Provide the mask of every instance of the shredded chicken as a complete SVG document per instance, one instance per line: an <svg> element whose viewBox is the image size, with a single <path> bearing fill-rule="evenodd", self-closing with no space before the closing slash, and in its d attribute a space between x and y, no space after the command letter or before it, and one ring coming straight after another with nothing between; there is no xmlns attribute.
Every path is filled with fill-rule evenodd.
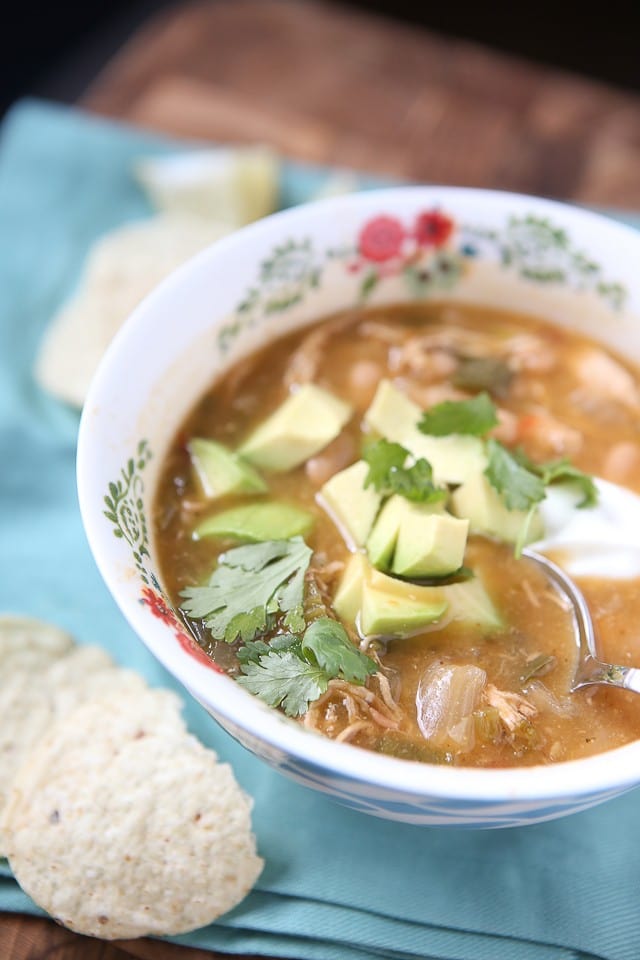
<svg viewBox="0 0 640 960"><path fill-rule="evenodd" d="M484 693L487 703L496 709L505 728L512 734L520 725L538 714L537 708L519 694L511 692L498 690L493 684L487 684Z"/></svg>
<svg viewBox="0 0 640 960"><path fill-rule="evenodd" d="M317 378L327 345L334 336L356 323L360 318L358 311L348 311L320 325L310 332L302 341L291 357L284 375L284 385L289 388L294 385L303 384L313 381Z"/></svg>
<svg viewBox="0 0 640 960"><path fill-rule="evenodd" d="M553 369L557 362L557 355L549 343L537 335L528 333L519 333L507 339L503 347L505 359L507 359L512 370L517 371L527 371L539 373L547 372Z"/></svg>
<svg viewBox="0 0 640 960"><path fill-rule="evenodd" d="M349 740L366 729L372 732L379 728L395 730L399 729L403 714L399 706L392 697L389 684L384 675L376 674L370 681L378 684L379 693L365 686L359 686L340 679L331 680L325 693L310 705L303 722L306 727L321 731L343 742Z"/></svg>
<svg viewBox="0 0 640 960"><path fill-rule="evenodd" d="M380 669L371 680L378 684L381 697L391 712L401 717L402 712L392 693L389 679Z"/></svg>
<svg viewBox="0 0 640 960"><path fill-rule="evenodd" d="M600 398L623 406L635 413L640 412L640 392L632 374L619 363L602 351L591 347L586 347L576 354L574 360L574 371L581 383L586 386L592 398L594 394Z"/></svg>
<svg viewBox="0 0 640 960"><path fill-rule="evenodd" d="M334 739L338 742L349 742L358 734L366 731L369 732L374 732L374 727L368 720L356 720L343 729Z"/></svg>
<svg viewBox="0 0 640 960"><path fill-rule="evenodd" d="M410 339L402 346L393 346L389 351L389 370L393 373L417 378L420 382L433 383L444 380L452 375L458 366L458 359L443 348L424 349L421 344L421 338L414 337Z"/></svg>

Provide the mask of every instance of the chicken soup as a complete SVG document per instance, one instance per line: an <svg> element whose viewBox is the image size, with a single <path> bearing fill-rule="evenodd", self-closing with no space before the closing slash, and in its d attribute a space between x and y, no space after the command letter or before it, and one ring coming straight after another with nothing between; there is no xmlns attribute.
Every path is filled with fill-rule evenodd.
<svg viewBox="0 0 640 960"><path fill-rule="evenodd" d="M632 693L595 687L571 693L577 658L572 610L544 573L522 555L522 548L545 537L545 504L559 490L569 491L574 514L586 517L598 500L597 476L640 492L640 388L638 372L589 339L528 316L445 302L347 311L277 341L237 364L212 386L182 426L165 460L154 509L154 532L165 585L201 648L243 687L316 733L392 756L431 763L498 767L550 763L598 753L640 737L640 704ZM640 666L640 585L636 579L581 579L596 624L602 659Z"/></svg>

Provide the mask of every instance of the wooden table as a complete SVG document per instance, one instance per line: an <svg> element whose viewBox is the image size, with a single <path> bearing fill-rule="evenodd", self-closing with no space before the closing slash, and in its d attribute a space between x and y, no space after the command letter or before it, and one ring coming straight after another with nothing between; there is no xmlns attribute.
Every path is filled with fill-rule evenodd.
<svg viewBox="0 0 640 960"><path fill-rule="evenodd" d="M81 105L103 115L123 119L165 133L222 141L265 142L298 159L347 166L418 180L502 188L640 210L640 98L597 83L498 54L466 42L441 37L414 28L313 0L214 0L176 5L142 27L91 85ZM0 919L0 957L4 960L206 960L221 956L147 940L110 944L76 936L46 920L6 916Z"/></svg>

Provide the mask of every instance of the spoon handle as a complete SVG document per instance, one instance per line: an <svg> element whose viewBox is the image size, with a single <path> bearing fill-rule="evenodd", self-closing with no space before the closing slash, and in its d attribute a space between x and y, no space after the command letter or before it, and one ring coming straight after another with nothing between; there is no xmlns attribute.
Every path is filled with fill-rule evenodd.
<svg viewBox="0 0 640 960"><path fill-rule="evenodd" d="M630 690L640 694L640 669L604 663L588 657L573 687L573 691L594 684L611 686Z"/></svg>

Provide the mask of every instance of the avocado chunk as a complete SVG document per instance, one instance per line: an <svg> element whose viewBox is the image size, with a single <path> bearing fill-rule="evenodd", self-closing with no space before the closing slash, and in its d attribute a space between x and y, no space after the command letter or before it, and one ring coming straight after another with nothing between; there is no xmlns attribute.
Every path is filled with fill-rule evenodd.
<svg viewBox="0 0 640 960"><path fill-rule="evenodd" d="M440 619L447 609L447 603L440 588L422 587L421 591L429 591L429 595L412 596L410 591L403 593L394 589L393 592L376 588L369 579L363 584L360 614L360 630L364 636L375 636L406 637L419 631L424 627Z"/></svg>
<svg viewBox="0 0 640 960"><path fill-rule="evenodd" d="M318 452L336 438L351 417L352 409L348 404L325 390L313 384L305 384L289 396L279 408L252 432L241 447L239 453L258 467L275 472L285 472L299 465Z"/></svg>
<svg viewBox="0 0 640 960"><path fill-rule="evenodd" d="M427 436L415 428L406 432L401 442L416 458L425 458L433 467L433 481L438 486L446 484L460 484L465 482L469 477L485 469L488 463L483 442L479 437L464 435L438 436Z"/></svg>
<svg viewBox="0 0 640 960"><path fill-rule="evenodd" d="M401 442L400 437L410 428L415 427L421 417L422 409L387 379L382 379L379 384L371 404L365 414L365 420L374 431L389 440L396 442Z"/></svg>
<svg viewBox="0 0 640 960"><path fill-rule="evenodd" d="M282 540L305 535L313 527L314 519L312 514L293 505L281 502L267 502L238 506L206 518L195 527L192 536L197 540L208 537L231 538L248 542L261 542L269 540Z"/></svg>
<svg viewBox="0 0 640 960"><path fill-rule="evenodd" d="M402 519L397 539L391 568L392 572L401 576L418 578L445 576L458 570L463 564L469 524L469 520L457 518L443 512L427 511L424 506L417 504L410 504L410 509Z"/></svg>
<svg viewBox="0 0 640 960"><path fill-rule="evenodd" d="M389 571L402 576L419 578L433 576L442 576L452 573L463 565L469 522L453 517L446 512L441 502L430 504L421 504L408 501L398 494L389 499L382 509L367 542L367 552L372 565L380 570Z"/></svg>
<svg viewBox="0 0 640 960"><path fill-rule="evenodd" d="M498 630L504 628L504 621L494 604L485 586L479 577L475 575L473 579L444 586L442 590L449 604L449 612L451 620L459 620L481 628Z"/></svg>
<svg viewBox="0 0 640 960"><path fill-rule="evenodd" d="M383 570L389 570L391 565L403 516L409 503L399 495L393 495L384 505L375 523L366 543L367 554L374 567Z"/></svg>
<svg viewBox="0 0 640 960"><path fill-rule="evenodd" d="M436 485L463 483L468 477L485 469L487 461L482 440L478 437L457 435L439 437L423 434L417 427L423 411L388 380L382 380L379 385L373 400L365 415L365 419L371 428L387 439L402 444L416 459L424 457L433 467L433 480Z"/></svg>
<svg viewBox="0 0 640 960"><path fill-rule="evenodd" d="M508 509L499 493L493 487L484 473L476 473L467 479L451 496L450 505L451 511L457 516L469 519L471 532L492 536L502 541L514 543L518 541L521 530L528 517L528 511ZM544 533L543 523L537 508L531 520L527 533L526 542L532 542L542 537Z"/></svg>
<svg viewBox="0 0 640 960"><path fill-rule="evenodd" d="M369 566L363 553L354 553L347 563L333 600L333 608L338 616L344 621L350 624L356 624L362 602L362 588Z"/></svg>
<svg viewBox="0 0 640 960"><path fill-rule="evenodd" d="M366 542L381 504L382 496L371 487L365 489L364 484L370 468L364 461L360 460L331 477L323 486L318 497L319 502L336 524L351 548L364 546Z"/></svg>
<svg viewBox="0 0 640 960"><path fill-rule="evenodd" d="M334 598L333 607L338 616L347 623L355 625L362 636L377 635L405 637L438 620L447 611L447 602L442 588L418 586L388 577L372 568L362 553L356 553L351 558L346 567Z"/></svg>
<svg viewBox="0 0 640 960"><path fill-rule="evenodd" d="M212 499L229 494L253 494L266 492L268 488L264 481L252 466L221 444L212 440L196 437L190 439L187 445L194 473L201 491L207 498Z"/></svg>

